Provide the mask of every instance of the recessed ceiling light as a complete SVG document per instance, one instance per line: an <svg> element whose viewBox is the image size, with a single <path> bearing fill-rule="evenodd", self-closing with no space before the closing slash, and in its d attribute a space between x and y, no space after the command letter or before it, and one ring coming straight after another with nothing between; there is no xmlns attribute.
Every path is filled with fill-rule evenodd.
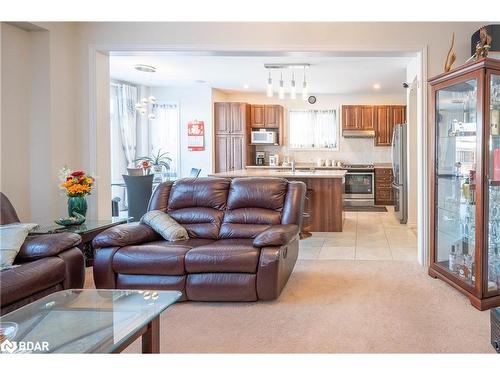
<svg viewBox="0 0 500 375"><path fill-rule="evenodd" d="M373 84L373 88L376 90L379 90L381 87L381 85L377 83Z"/></svg>
<svg viewBox="0 0 500 375"><path fill-rule="evenodd" d="M142 64L138 64L134 66L135 69L139 71L144 72L152 73L156 72L156 67L148 65Z"/></svg>
<svg viewBox="0 0 500 375"><path fill-rule="evenodd" d="M249 85L248 84L244 84L243 87L244 89L248 89L249 87Z"/></svg>

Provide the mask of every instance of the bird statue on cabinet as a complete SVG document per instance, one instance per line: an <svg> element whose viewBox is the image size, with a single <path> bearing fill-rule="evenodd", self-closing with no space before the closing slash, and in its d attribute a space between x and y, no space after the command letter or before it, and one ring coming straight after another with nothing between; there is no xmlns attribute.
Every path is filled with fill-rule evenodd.
<svg viewBox="0 0 500 375"><path fill-rule="evenodd" d="M488 56L489 49L491 48L492 37L487 33L486 27L484 27L480 29L480 39L477 43L476 46L476 50L474 54L466 61L481 59L479 58L484 58Z"/></svg>
<svg viewBox="0 0 500 375"><path fill-rule="evenodd" d="M450 48L448 52L444 67L444 72L448 72L451 70L452 66L456 59L456 55L454 51L453 51L455 40L455 35L453 32L452 36L452 40Z"/></svg>

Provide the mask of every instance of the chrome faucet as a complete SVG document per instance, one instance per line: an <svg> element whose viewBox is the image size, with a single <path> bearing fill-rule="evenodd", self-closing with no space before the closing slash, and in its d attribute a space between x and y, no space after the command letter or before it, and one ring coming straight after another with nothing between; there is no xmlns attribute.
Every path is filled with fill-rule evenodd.
<svg viewBox="0 0 500 375"><path fill-rule="evenodd" d="M296 162L297 161L293 160L291 162L292 173L295 173L296 169Z"/></svg>

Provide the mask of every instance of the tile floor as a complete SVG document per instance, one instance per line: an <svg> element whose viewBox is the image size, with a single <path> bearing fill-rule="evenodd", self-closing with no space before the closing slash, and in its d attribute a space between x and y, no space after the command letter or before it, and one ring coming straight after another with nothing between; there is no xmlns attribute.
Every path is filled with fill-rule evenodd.
<svg viewBox="0 0 500 375"><path fill-rule="evenodd" d="M415 231L400 223L395 217L391 207L388 207L388 212L345 212L344 231L340 233L330 232L313 232L312 237L300 241L299 259L306 260L388 260L417 262L417 239Z"/></svg>

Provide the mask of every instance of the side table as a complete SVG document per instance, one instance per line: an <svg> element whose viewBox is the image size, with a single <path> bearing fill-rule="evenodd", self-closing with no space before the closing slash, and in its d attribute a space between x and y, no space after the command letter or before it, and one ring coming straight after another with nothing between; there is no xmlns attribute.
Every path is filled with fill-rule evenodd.
<svg viewBox="0 0 500 375"><path fill-rule="evenodd" d="M82 251L85 258L85 264L87 268L93 265L94 255L94 250L92 244L93 239L101 232L111 227L121 224L129 222L132 218L115 217L108 220L86 220L83 224L79 225L65 227L57 225L41 225L31 231L29 235L36 235L66 232L78 233L82 238L82 243L78 246Z"/></svg>

